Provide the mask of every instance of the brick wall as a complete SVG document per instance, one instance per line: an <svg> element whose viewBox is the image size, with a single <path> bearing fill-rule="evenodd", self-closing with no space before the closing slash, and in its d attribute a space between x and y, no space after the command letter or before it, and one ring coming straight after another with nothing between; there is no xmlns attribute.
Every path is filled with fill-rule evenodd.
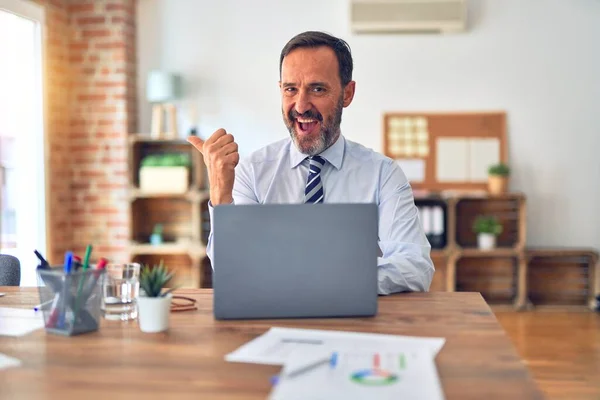
<svg viewBox="0 0 600 400"><path fill-rule="evenodd" d="M69 15L71 31L70 58L72 67L71 106L72 121L69 137L69 150L73 159L71 200L72 228L74 235L71 246L75 252L82 253L88 243L94 244L94 254L107 256L113 260L125 260L128 235L127 168L127 134L135 130L135 2L131 0L71 1L69 5Z"/></svg>
<svg viewBox="0 0 600 400"><path fill-rule="evenodd" d="M51 192L50 200L51 260L60 263L66 248L82 255L87 244L93 243L95 256L104 256L116 261L127 260L126 248L129 226L127 191L127 133L136 131L136 117L135 0L39 0L47 9L47 50L48 94L50 99L48 138L50 153L49 175Z"/></svg>

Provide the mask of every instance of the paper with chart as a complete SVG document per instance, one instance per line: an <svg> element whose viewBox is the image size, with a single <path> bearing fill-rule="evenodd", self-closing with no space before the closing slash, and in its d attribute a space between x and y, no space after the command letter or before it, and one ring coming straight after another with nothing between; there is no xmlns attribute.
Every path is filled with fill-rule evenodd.
<svg viewBox="0 0 600 400"><path fill-rule="evenodd" d="M15 358L6 355L2 353L0 353L0 370L12 367L17 367L21 365L21 361Z"/></svg>
<svg viewBox="0 0 600 400"><path fill-rule="evenodd" d="M369 350L365 348L360 350L349 350L338 353L336 364L326 364L292 377L286 377L286 373L297 370L323 356L323 352L295 352L288 359L278 382L271 392L270 400L342 399L349 400L367 399L390 400L440 400L444 398L435 364L428 351L383 351Z"/></svg>
<svg viewBox="0 0 600 400"><path fill-rule="evenodd" d="M334 352L349 349L355 349L366 348L384 351L412 349L427 354L433 360L445 343L445 338L430 338L352 332L319 330L297 329L273 327L268 332L245 344L225 356L225 361L236 362L242 362L273 365L282 365L286 363L291 354L297 350Z"/></svg>
<svg viewBox="0 0 600 400"><path fill-rule="evenodd" d="M31 309L21 309L0 307L0 335L9 336L22 336L30 333L36 330L44 328L44 322L42 317L42 313L37 313Z"/></svg>

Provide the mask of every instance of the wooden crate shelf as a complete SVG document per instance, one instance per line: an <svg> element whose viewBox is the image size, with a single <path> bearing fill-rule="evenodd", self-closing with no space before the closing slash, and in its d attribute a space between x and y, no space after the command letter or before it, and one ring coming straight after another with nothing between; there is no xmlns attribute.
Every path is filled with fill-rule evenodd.
<svg viewBox="0 0 600 400"><path fill-rule="evenodd" d="M527 295L530 306L538 308L588 307L593 309L596 305L595 296L600 292L599 277L598 252L591 249L552 249L527 249L528 271L528 286Z"/></svg>
<svg viewBox="0 0 600 400"><path fill-rule="evenodd" d="M206 241L202 241L204 224L202 210L209 197L206 172L201 154L183 139L153 139L149 135L131 134L128 141L129 179L130 224L131 226L129 252L131 260L153 265L163 260L168 267L176 271L176 278L173 284L179 284L185 287L199 288L203 286L204 269L206 254ZM180 194L151 194L142 192L139 187L139 169L142 158L150 154L175 153L189 154L192 162L189 175L188 190ZM163 224L163 244L153 245L148 242L156 224Z"/></svg>
<svg viewBox="0 0 600 400"><path fill-rule="evenodd" d="M587 307L593 309L597 306L596 297L600 292L600 274L597 251L593 249L530 249L526 248L526 201L522 193L508 193L494 196L478 193L447 192L432 195L430 201L423 192L414 196L417 207L445 202L444 212L446 245L438 250L432 247L431 254L436 270L430 291L478 291L496 310L505 307L520 310L533 308L566 310ZM477 249L476 238L472 231L473 220L480 214L497 216L505 230L498 239L496 248L489 250Z"/></svg>

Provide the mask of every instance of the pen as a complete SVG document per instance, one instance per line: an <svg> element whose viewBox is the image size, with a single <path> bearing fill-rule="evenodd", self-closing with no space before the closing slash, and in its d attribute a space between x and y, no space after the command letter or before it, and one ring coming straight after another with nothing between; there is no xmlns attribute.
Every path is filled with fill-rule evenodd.
<svg viewBox="0 0 600 400"><path fill-rule="evenodd" d="M36 256L40 261L40 266L38 267L44 269L49 268L49 264L47 260L36 250L34 250L34 252Z"/></svg>
<svg viewBox="0 0 600 400"><path fill-rule="evenodd" d="M64 272L65 274L69 274L71 273L73 258L73 254L71 251L67 251L65 255L64 266Z"/></svg>
<svg viewBox="0 0 600 400"><path fill-rule="evenodd" d="M286 378L293 378L301 375L305 373L313 370L325 364L329 364L331 368L335 368L337 364L338 355L336 351L330 355L324 358L320 359L291 371L286 373L281 377ZM280 377L272 377L271 381L274 385L279 381Z"/></svg>
<svg viewBox="0 0 600 400"><path fill-rule="evenodd" d="M61 303L59 315L58 320L58 327L62 329L65 325L66 312L67 304L67 295L69 290L68 286L70 283L70 275L72 268L73 256L73 252L68 251L65 253L64 270L64 281L62 289L61 298Z"/></svg>
<svg viewBox="0 0 600 400"><path fill-rule="evenodd" d="M83 272L79 277L79 283L76 297L75 302L75 308L73 314L72 321L72 325L74 326L77 316L79 309L79 303L80 297L84 282L87 278L85 271L88 269L90 257L92 249L92 245L90 243L86 248L83 264L82 268Z"/></svg>
<svg viewBox="0 0 600 400"><path fill-rule="evenodd" d="M51 300L49 300L35 306L34 307L34 311L39 311L45 306L49 304L54 302L56 298L56 295L55 298Z"/></svg>
<svg viewBox="0 0 600 400"><path fill-rule="evenodd" d="M86 249L83 265L83 270L85 270L87 269L89 265L89 261L92 250L92 246L91 244L86 247Z"/></svg>

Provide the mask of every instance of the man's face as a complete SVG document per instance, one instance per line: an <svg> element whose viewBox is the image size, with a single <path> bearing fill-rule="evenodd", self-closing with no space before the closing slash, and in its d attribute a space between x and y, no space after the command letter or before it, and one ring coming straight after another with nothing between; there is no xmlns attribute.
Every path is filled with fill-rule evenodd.
<svg viewBox="0 0 600 400"><path fill-rule="evenodd" d="M293 140L300 152L309 155L319 154L334 143L340 135L340 126L343 107L347 107L352 100L354 92L354 82L349 83L346 88L342 88L339 73L338 61L333 50L325 46L314 48L298 48L289 53L283 60L280 87L282 95L282 113L285 125L288 129Z"/></svg>

